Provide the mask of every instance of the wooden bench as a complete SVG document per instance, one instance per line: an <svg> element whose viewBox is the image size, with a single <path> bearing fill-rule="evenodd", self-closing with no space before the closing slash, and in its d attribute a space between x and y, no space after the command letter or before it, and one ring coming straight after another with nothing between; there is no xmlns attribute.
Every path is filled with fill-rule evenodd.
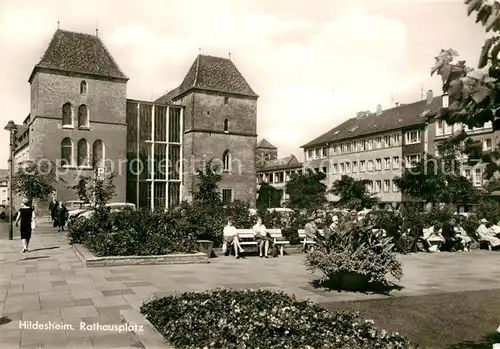
<svg viewBox="0 0 500 349"><path fill-rule="evenodd" d="M298 236L300 239L304 239L299 243L303 244L304 250L307 246L308 245L312 245L316 244L316 242L307 236L305 229L298 229ZM318 230L319 234L323 236L323 231L324 230L320 229Z"/></svg>
<svg viewBox="0 0 500 349"><path fill-rule="evenodd" d="M240 243L241 247L248 246L257 246L257 242L255 240L255 234L253 229L237 229ZM274 246L279 246L279 251L281 256L285 255L284 254L284 246L291 243L284 239L282 234L281 229L268 229L267 231L270 235L272 239L271 245L272 244L276 245Z"/></svg>

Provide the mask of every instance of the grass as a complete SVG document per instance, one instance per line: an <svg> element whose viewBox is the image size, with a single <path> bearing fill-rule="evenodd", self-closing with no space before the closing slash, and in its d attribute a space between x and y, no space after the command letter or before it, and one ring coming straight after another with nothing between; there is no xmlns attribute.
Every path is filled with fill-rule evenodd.
<svg viewBox="0 0 500 349"><path fill-rule="evenodd" d="M374 320L377 327L399 333L419 344L421 349L491 349L494 343L500 343L500 333L495 333L500 324L500 289L494 290L462 292L409 297L399 297L364 301L325 303L321 305L329 309L350 310L359 311L362 317Z"/></svg>

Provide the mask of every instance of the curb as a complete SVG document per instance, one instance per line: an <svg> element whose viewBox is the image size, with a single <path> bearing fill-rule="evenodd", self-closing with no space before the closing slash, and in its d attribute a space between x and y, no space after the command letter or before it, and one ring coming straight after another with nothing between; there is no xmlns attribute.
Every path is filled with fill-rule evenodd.
<svg viewBox="0 0 500 349"><path fill-rule="evenodd" d="M120 315L124 322L131 326L135 328L141 329L137 331L132 331L137 337L145 349L175 349L154 327L140 312L134 309L129 309L125 310L121 310Z"/></svg>

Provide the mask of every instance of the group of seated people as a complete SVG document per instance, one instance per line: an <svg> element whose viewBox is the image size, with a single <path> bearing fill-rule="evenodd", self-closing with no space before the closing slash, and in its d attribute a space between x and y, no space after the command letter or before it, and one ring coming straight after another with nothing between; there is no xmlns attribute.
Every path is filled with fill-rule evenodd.
<svg viewBox="0 0 500 349"><path fill-rule="evenodd" d="M223 231L224 240L223 245L223 251L226 252L231 246L234 250L235 257L238 259L243 256L244 250L241 246L237 228L234 226L231 218L229 218L225 227ZM262 220L259 216L257 219L257 223L253 226L254 238L257 243L259 250L259 254L260 258L268 258L268 254L270 247L272 239L265 226L262 222Z"/></svg>

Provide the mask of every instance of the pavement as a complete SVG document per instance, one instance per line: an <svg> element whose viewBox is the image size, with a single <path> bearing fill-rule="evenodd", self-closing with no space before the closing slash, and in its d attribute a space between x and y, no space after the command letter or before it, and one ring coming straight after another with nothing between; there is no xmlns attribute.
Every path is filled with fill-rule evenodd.
<svg viewBox="0 0 500 349"><path fill-rule="evenodd" d="M100 268L85 268L75 254L64 233L60 233L47 224L40 224L34 233L29 253L21 253L21 243L16 229L14 241L0 239L0 348L76 348L141 348L136 337L130 332L117 333L116 328L102 326L121 324L119 312L123 309L138 309L142 303L150 297L189 291L202 291L218 287L275 289L295 294L299 299L309 299L322 303L388 297L383 295L327 291L313 288L309 283L317 277L306 270L303 264L303 255L293 255L269 259L251 257L237 260L232 257L223 257L211 259L209 264L104 267ZM400 256L404 266L405 277L398 283L404 289L390 293L392 297L422 295L447 292L482 290L500 288L500 253L489 251L473 251L464 253L423 253ZM35 329L38 324L48 328Z"/></svg>

